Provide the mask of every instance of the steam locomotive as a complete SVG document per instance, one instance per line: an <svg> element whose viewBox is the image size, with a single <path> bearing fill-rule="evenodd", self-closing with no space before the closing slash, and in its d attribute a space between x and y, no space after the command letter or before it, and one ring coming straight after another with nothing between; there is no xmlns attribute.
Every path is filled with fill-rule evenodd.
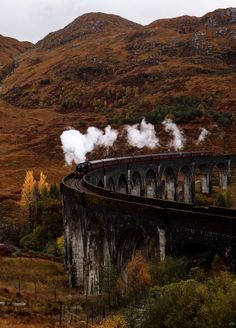
<svg viewBox="0 0 236 328"><path fill-rule="evenodd" d="M150 161L170 160L175 159L181 158L185 158L204 157L213 156L213 153L208 151L198 151L194 152L184 152L168 153L164 153L149 155L130 156L126 157L108 158L109 159L96 160L91 162L87 161L86 162L77 164L74 173L77 177L84 177L82 176L91 170L93 170L113 166L123 164L142 163Z"/></svg>
<svg viewBox="0 0 236 328"><path fill-rule="evenodd" d="M77 177L81 177L89 171L92 165L91 166L91 162L87 161L86 162L77 164L75 169L74 173Z"/></svg>

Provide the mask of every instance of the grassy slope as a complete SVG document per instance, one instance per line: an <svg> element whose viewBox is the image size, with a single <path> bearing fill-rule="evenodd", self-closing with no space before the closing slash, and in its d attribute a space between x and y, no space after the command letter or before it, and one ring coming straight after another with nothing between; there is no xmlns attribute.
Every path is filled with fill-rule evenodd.
<svg viewBox="0 0 236 328"><path fill-rule="evenodd" d="M87 124L102 127L106 125L107 121L104 115L98 114L95 118L93 113L86 115L80 115L75 113L70 115L63 115L53 110L38 109L28 110L17 108L0 100L0 184L1 188L0 195L0 199L3 197L18 198L25 175L25 170L33 169L37 178L41 169L47 176L50 183L56 182L59 183L64 175L70 172L73 168L64 166L63 153L61 149L60 135L69 125L79 129L81 120L86 120ZM86 126L81 129L86 131Z"/></svg>
<svg viewBox="0 0 236 328"><path fill-rule="evenodd" d="M72 304L78 302L79 294L77 289L69 289L67 282L67 276L65 275L62 263L51 262L46 260L22 258L8 258L0 257L0 301L15 302L13 301L24 302L29 302L27 307L17 308L10 305L6 306L0 305L0 328L8 327L15 328L34 328L59 327L59 321L58 310L59 308L59 301L63 301L66 304ZM20 281L20 294L19 291L19 279ZM35 291L35 282L36 284L36 294ZM56 299L55 296L55 288L56 290Z"/></svg>
<svg viewBox="0 0 236 328"><path fill-rule="evenodd" d="M58 119L58 115L53 112L43 110L31 111L20 110L0 101L0 167L1 193L10 195L19 193L21 185L24 179L25 174L25 170L31 169L35 169L37 175L40 169L45 170L46 166L49 179L55 181L58 174L62 176L66 171L62 164L62 159L59 165L56 160L53 162L51 161L57 151L52 147L51 149L49 142L54 138L59 138L60 132L63 128L60 129L60 123L63 127L63 119ZM37 151L37 145L47 146L47 150ZM58 139L58 148L60 148Z"/></svg>

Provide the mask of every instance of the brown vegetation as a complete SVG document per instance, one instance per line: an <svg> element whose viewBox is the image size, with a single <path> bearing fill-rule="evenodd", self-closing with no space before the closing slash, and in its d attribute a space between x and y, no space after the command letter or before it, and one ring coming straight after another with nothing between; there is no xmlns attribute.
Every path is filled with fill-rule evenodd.
<svg viewBox="0 0 236 328"><path fill-rule="evenodd" d="M20 190L25 174L25 170L33 169L37 176L42 169L46 174L50 182L58 182L71 168L63 167L63 155L61 150L59 136L68 125L85 131L88 126L104 127L108 122L117 127L125 123L135 123L144 115L156 111L158 105L168 105L174 118L173 112L178 105L200 111L200 115L190 120L184 119L184 129L188 141L184 150L209 149L215 152L236 152L234 121L231 117L214 117L215 113L223 111L235 115L234 110L236 98L235 79L235 12L232 8L213 12L201 18L191 17L183 17L167 20L160 20L144 27L117 16L95 13L81 16L62 30L50 34L32 48L30 44L20 43L22 52L30 47L31 49L17 57L14 48L8 59L16 63L15 69L3 82L3 96L8 102L0 100L0 175L1 187L0 200L20 198ZM109 153L101 149L97 150L90 158L121 155L129 153L144 153L149 150L136 150L124 145L124 134ZM199 129L202 125L211 131L206 144L197 146L194 142L199 134ZM167 151L169 138L163 131L162 126L156 125L162 147L155 151ZM8 39L1 38L0 43L3 49ZM218 128L214 125L216 121L224 122ZM229 126L224 128L225 121ZM28 111L21 108L27 107Z"/></svg>
<svg viewBox="0 0 236 328"><path fill-rule="evenodd" d="M16 257L8 258L0 257L0 301L6 304L0 304L0 328L19 328L23 327L28 328L50 328L61 327L59 314L60 305L60 301L67 305L76 303L80 297L78 290L71 290L67 284L67 278L62 264L39 259L29 258L20 258ZM73 322L70 326L72 328L76 326ZM14 305L22 302L21 306Z"/></svg>
<svg viewBox="0 0 236 328"><path fill-rule="evenodd" d="M194 98L197 104L203 106L206 111L230 111L236 103L235 74L236 45L235 47L236 27L235 10L231 9L217 10L200 18L183 16L178 18L157 21L144 27L117 16L98 13L92 13L81 16L63 29L48 35L42 40L30 51L18 58L17 70L4 81L4 98L15 104L29 108L50 107L56 105L61 112L68 112L75 111L79 112L98 111L113 113L119 110L124 110L129 116L134 111L152 110L158 104L167 104L171 102L171 97L180 95Z"/></svg>
<svg viewBox="0 0 236 328"><path fill-rule="evenodd" d="M0 222L3 233L7 222L20 223L19 209L15 201L20 199L22 186L26 170L33 170L38 181L41 171L46 173L49 183L57 182L73 169L64 166L59 136L66 127L72 126L84 132L87 126L94 125L102 128L109 122L119 129L124 122L135 123L146 113L155 112L157 105L170 106L174 120L177 114L172 111L180 102L184 103L183 107L200 109L200 115L184 122L182 128L187 138L185 150L204 149L220 153L236 153L236 141L235 121L223 115L222 112L235 115L236 95L235 77L236 73L236 15L233 9L215 11L201 18L186 16L174 19L157 21L144 27L113 15L94 13L80 17L60 31L50 34L35 46L0 36L0 83L4 82L0 102ZM72 304L77 302L78 291L68 290L61 263L53 264L43 260L10 258L0 258L0 293L1 299L13 301L17 298L31 300L31 307L26 311L7 309L1 310L0 327L26 327L30 328L47 327L57 327L58 317L54 312L55 308L48 312L48 304L52 305L55 300L55 282L57 286L56 298ZM126 270L126 280L120 279L116 289L108 291L114 299L120 294L137 299L149 286L150 278L145 261L141 258L134 258ZM147 149L138 150L124 144L125 137L124 132L109 153L102 149L98 149L88 158L97 158L138 153L147 153ZM154 151L168 151L169 138L164 132L161 126L156 124L157 133L161 140L161 147ZM124 326L123 317L118 315L104 320L100 327ZM197 146L195 142L199 134L199 128L205 126L211 133L204 144ZM160 273L157 283L166 282ZM39 189L45 187L43 175ZM62 239L58 238L57 245L62 248ZM215 125L215 121L223 119L223 124ZM215 117L218 111L221 117ZM142 267L141 271L136 267Z"/></svg>
<svg viewBox="0 0 236 328"><path fill-rule="evenodd" d="M0 35L0 56L1 60L0 65L0 84L2 80L2 79L6 77L7 75L11 74L16 67L16 57L20 54L26 51L31 48L32 48L32 44L29 42L21 42L15 39L7 37Z"/></svg>

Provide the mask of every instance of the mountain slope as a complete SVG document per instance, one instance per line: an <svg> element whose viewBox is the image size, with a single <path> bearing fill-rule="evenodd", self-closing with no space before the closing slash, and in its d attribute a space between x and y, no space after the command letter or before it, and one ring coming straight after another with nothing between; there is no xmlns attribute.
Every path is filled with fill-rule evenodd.
<svg viewBox="0 0 236 328"><path fill-rule="evenodd" d="M142 113L156 108L157 104L161 105L171 105L177 97L193 101L197 106L201 106L206 112L210 110L219 111L234 111L236 102L236 8L218 9L200 18L185 16L172 19L158 20L149 25L144 27L121 18L117 16L98 13L87 14L80 17L60 31L52 33L38 43L35 48L20 57L17 68L12 75L4 81L4 98L13 104L31 108L55 106L60 112L99 112L104 112L118 118L135 116L138 112Z"/></svg>
<svg viewBox="0 0 236 328"><path fill-rule="evenodd" d="M208 113L217 114L223 111L230 115L236 112L236 37L235 8L210 13L200 18L186 16L170 19L156 21L144 27L115 16L98 13L85 15L71 23L66 28L48 35L34 47L25 52L32 45L13 42L6 46L0 57L5 66L14 59L14 70L3 82L4 100L0 99L0 201L7 198L18 199L26 170L33 169L36 177L42 169L46 173L49 182L59 182L61 177L73 169L63 166L63 157L59 136L69 125L85 133L87 126L105 127L109 121L121 132L118 141L109 151L99 148L87 157L90 159L119 156L121 155L168 151L172 137L167 134L161 124L155 125L161 146L155 150L137 149L127 145L123 128L124 120L135 123L148 112L155 111L158 105L173 109L171 114L178 124L176 110L182 110L185 121L181 127L186 137L184 151L203 150L210 150L216 153L236 153L236 131L230 116L226 119L230 125L226 127L209 119ZM202 126L210 132L203 144L195 145ZM193 107L201 110L201 116L195 117L195 121L189 123L189 115ZM221 116L221 123L225 123L225 117ZM31 110L24 110L20 107L27 107ZM23 49L16 48L23 45Z"/></svg>
<svg viewBox="0 0 236 328"><path fill-rule="evenodd" d="M81 16L76 19L71 23L64 28L56 32L51 33L42 40L38 42L36 46L44 48L49 49L63 45L76 39L80 39L89 36L97 37L96 33L97 34L106 34L131 31L137 28L141 27L141 25L137 24L118 16L101 13L89 13Z"/></svg>
<svg viewBox="0 0 236 328"><path fill-rule="evenodd" d="M7 37L0 35L0 80L7 75L10 70L11 70L11 66L14 66L14 63L16 59L16 56L26 51L31 48L32 48L32 44L29 42L21 42L15 39Z"/></svg>

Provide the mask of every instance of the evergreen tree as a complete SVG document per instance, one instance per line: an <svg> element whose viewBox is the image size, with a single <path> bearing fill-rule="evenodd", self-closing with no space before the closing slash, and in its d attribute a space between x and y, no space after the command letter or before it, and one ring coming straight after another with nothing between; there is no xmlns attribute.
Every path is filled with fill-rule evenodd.
<svg viewBox="0 0 236 328"><path fill-rule="evenodd" d="M60 191L56 183L52 184L50 187L50 192L49 190L50 196L53 200L54 199L60 199Z"/></svg>

